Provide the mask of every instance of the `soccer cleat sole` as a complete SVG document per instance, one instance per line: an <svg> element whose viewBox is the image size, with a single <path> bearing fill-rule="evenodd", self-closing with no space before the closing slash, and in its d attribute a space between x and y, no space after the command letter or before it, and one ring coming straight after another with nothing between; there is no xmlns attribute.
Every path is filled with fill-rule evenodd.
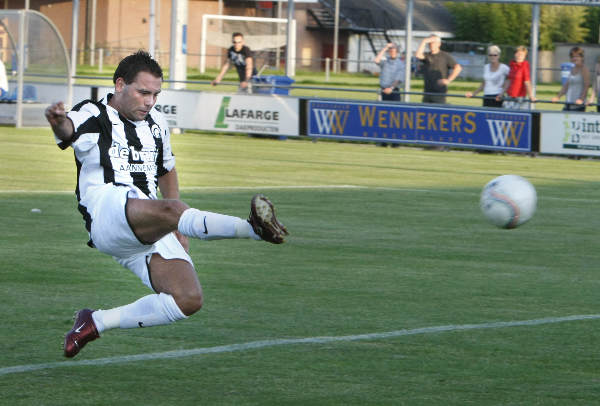
<svg viewBox="0 0 600 406"><path fill-rule="evenodd" d="M289 234L285 226L277 220L274 207L270 200L263 195L259 194L253 197L251 204L252 209L251 213L251 217L255 221L250 221L256 233L264 240L275 244L279 244L285 242L284 236L289 235Z"/></svg>

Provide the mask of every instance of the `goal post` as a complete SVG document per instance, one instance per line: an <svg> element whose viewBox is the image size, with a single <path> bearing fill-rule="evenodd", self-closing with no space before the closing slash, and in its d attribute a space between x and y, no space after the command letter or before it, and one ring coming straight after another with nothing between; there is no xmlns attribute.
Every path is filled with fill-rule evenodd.
<svg viewBox="0 0 600 406"><path fill-rule="evenodd" d="M241 32L244 36L245 43L255 55L255 63L257 70L268 65L272 66L278 49L287 45L287 19L277 18L214 15L204 14L202 20L202 33L200 55L200 72L205 74L208 57L217 58L214 66L219 66L223 51L228 49L231 45L231 35L235 32ZM292 19L290 38L290 64L295 68L296 21ZM211 50L209 55L209 46Z"/></svg>

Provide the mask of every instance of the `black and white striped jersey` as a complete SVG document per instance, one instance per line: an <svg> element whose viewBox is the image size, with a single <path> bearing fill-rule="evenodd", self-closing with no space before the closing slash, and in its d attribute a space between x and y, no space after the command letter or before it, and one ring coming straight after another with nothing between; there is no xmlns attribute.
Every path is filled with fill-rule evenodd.
<svg viewBox="0 0 600 406"><path fill-rule="evenodd" d="M90 188L110 183L129 185L134 185L151 199L156 199L158 178L175 167L175 158L170 147L170 134L166 119L154 107L144 120L134 122L120 115L117 110L106 104L111 95L106 98L99 102L87 100L76 105L68 114L74 125L75 131L73 138L68 143L55 138L60 149L66 149L69 145L74 149L77 168L77 186L76 193L79 202Z"/></svg>

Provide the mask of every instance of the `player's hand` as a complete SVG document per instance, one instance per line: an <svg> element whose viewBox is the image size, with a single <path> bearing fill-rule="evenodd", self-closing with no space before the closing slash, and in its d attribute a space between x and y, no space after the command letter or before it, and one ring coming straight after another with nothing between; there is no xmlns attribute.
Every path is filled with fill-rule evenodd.
<svg viewBox="0 0 600 406"><path fill-rule="evenodd" d="M244 89L246 89L248 86L248 81L243 81L240 83L240 87Z"/></svg>
<svg viewBox="0 0 600 406"><path fill-rule="evenodd" d="M213 86L217 86L215 85L219 84L220 81L219 81L215 79L216 80L211 81L211 85Z"/></svg>
<svg viewBox="0 0 600 406"><path fill-rule="evenodd" d="M466 98L471 98L473 95L473 93L471 92L466 92L465 95Z"/></svg>
<svg viewBox="0 0 600 406"><path fill-rule="evenodd" d="M385 94L391 94L393 90L393 88L389 87L390 88L385 88L381 91Z"/></svg>
<svg viewBox="0 0 600 406"><path fill-rule="evenodd" d="M53 128L61 126L67 118L65 107L63 102L56 102L46 108L45 112L45 116L48 121Z"/></svg>
<svg viewBox="0 0 600 406"><path fill-rule="evenodd" d="M502 101L503 99L503 94L499 94L495 97L496 101Z"/></svg>
<svg viewBox="0 0 600 406"><path fill-rule="evenodd" d="M176 231L174 232L176 237L187 253L189 254L189 239L178 231Z"/></svg>
<svg viewBox="0 0 600 406"><path fill-rule="evenodd" d="M438 84L441 85L446 86L451 82L447 79L438 79Z"/></svg>
<svg viewBox="0 0 600 406"><path fill-rule="evenodd" d="M581 99L577 99L575 102L575 104L579 105L583 105L584 103L585 102Z"/></svg>

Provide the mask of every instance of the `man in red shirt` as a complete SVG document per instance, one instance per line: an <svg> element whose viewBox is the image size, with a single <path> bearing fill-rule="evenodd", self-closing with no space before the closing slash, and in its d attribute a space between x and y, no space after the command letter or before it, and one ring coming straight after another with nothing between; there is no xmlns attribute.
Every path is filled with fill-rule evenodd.
<svg viewBox="0 0 600 406"><path fill-rule="evenodd" d="M506 81L503 86L503 91L508 97L503 104L505 108L526 110L530 109L529 102L535 102L535 98L531 84L530 75L530 65L526 59L527 53L527 48L523 46L518 46L515 52L514 58L510 63L510 70ZM501 100L502 96L498 95L496 100ZM527 95L529 99L524 99Z"/></svg>

